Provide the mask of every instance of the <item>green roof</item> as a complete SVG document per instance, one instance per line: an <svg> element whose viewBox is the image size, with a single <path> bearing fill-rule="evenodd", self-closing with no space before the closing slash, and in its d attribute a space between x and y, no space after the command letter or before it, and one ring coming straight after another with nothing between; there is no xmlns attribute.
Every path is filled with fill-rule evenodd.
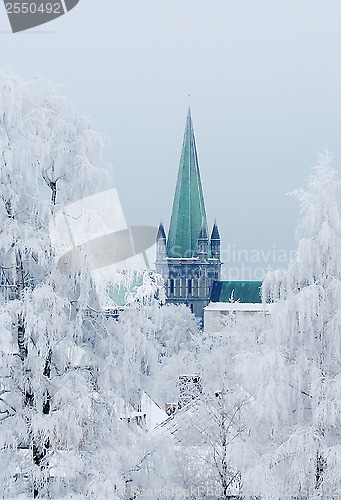
<svg viewBox="0 0 341 500"><path fill-rule="evenodd" d="M167 257L194 257L198 236L203 223L207 232L207 222L204 199L201 181L194 133L190 110L189 109L187 117L181 156L170 224L167 245Z"/></svg>
<svg viewBox="0 0 341 500"><path fill-rule="evenodd" d="M211 294L211 302L230 302L251 303L262 303L261 291L262 283L261 281L215 281L213 284Z"/></svg>
<svg viewBox="0 0 341 500"><path fill-rule="evenodd" d="M131 273L124 271L120 271L121 280L119 281L117 276L115 281L109 283L107 287L106 292L109 298L119 307L123 307L127 305L127 301L128 295L134 294L136 288L142 285L143 281L143 274L139 272L132 271Z"/></svg>

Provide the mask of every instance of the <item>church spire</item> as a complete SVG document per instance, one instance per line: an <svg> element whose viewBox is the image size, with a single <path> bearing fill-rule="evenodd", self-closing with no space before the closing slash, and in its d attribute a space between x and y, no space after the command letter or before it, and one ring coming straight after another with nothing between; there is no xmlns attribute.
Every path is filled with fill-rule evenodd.
<svg viewBox="0 0 341 500"><path fill-rule="evenodd" d="M202 225L207 229L207 221L203 193L198 162L195 139L190 109L189 108L187 117L180 162L175 193L168 237L167 246L167 257L191 257L194 255L200 230Z"/></svg>

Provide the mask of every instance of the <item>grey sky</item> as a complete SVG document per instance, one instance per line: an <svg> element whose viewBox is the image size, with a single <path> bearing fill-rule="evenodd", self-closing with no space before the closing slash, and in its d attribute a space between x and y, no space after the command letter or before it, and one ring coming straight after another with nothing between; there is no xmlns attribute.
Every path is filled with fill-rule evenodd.
<svg viewBox="0 0 341 500"><path fill-rule="evenodd" d="M188 103L189 92L209 222L217 218L224 248L270 250L295 248L294 234L298 216L298 206L294 200L285 196L287 192L304 185L310 167L316 164L318 151L325 145L334 153L336 167L341 164L341 67L340 58L341 36L341 2L337 0L171 0L167 2L160 0L82 0L74 10L53 22L29 32L14 35L2 33L10 30L4 7L0 7L1 62L12 66L24 77L36 71L63 85L61 92L75 102L79 112L92 116L96 129L106 134L112 143L105 149L105 157L113 166L115 180L129 225L157 225L161 217L168 227Z"/></svg>

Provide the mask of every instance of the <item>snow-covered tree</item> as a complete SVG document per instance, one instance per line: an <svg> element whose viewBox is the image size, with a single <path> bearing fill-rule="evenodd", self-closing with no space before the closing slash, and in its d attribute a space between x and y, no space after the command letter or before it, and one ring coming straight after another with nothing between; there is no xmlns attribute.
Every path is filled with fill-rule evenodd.
<svg viewBox="0 0 341 500"><path fill-rule="evenodd" d="M175 438L178 442L177 447L177 453L183 456L183 462L187 464L187 478L185 471L181 471L185 481L184 485L187 489L191 487L199 493L200 491L208 497L221 498L228 498L241 497L243 485L242 479L244 470L252 458L252 454L247 443L247 425L246 412L248 408L250 397L237 385L226 384L218 391L213 391L206 387L205 392L199 397L180 410L176 417Z"/></svg>
<svg viewBox="0 0 341 500"><path fill-rule="evenodd" d="M88 119L76 114L72 105L58 95L54 85L38 77L26 82L10 71L0 71L0 259L1 281L1 314L2 318L0 350L0 423L1 483L4 496L24 495L43 496L53 489L58 477L63 475L58 469L57 454L64 454L62 461L73 479L72 468L79 465L69 461L73 453L79 453L85 439L85 426L89 415L91 388L91 351L84 341L89 335L84 332L82 296L86 296L88 277L62 276L56 268L55 251L50 241L49 226L57 209L100 188L100 180L105 174L95 163L103 140L92 128Z"/></svg>
<svg viewBox="0 0 341 500"><path fill-rule="evenodd" d="M189 372L196 373L202 378L203 393L187 407L182 408L175 418L181 442L177 449L178 455L182 457L182 466L186 468L182 472L184 489L196 491L198 495L219 498L243 498L243 475L253 465L257 457L249 438L249 419L253 412L253 398L241 385L235 370L237 355L250 349L251 345L256 345L264 323L264 316L250 318L242 316L232 319L218 335L202 334L197 341L195 356L188 365Z"/></svg>
<svg viewBox="0 0 341 500"><path fill-rule="evenodd" d="M257 418L253 423L254 445L262 451L258 464L249 472L247 480L250 488L255 488L256 493L277 498L287 495L302 498L321 498L332 497L340 491L341 450L340 446L341 388L341 257L338 233L340 224L335 193L339 183L329 155L324 154L310 179L307 191L301 190L295 193L301 204L301 221L298 228L299 243L296 257L290 264L286 275L278 279L276 275L270 276L264 285L264 294L274 301L272 312L272 324L252 353L240 357L239 376L247 391L254 396L257 410Z"/></svg>

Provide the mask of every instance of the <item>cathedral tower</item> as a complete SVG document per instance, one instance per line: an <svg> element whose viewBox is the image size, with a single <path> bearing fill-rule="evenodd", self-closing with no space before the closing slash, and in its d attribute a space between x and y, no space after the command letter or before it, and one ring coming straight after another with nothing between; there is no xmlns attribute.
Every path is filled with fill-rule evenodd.
<svg viewBox="0 0 341 500"><path fill-rule="evenodd" d="M177 304L184 303L188 305L197 317L203 318L203 309L208 304L213 281L220 280L221 263L220 258L220 237L218 228L215 222L210 239L209 237L204 199L191 114L189 109L187 117L173 206L167 239L163 223L160 224L157 238L156 271L162 275L165 283L166 289L167 302Z"/></svg>

